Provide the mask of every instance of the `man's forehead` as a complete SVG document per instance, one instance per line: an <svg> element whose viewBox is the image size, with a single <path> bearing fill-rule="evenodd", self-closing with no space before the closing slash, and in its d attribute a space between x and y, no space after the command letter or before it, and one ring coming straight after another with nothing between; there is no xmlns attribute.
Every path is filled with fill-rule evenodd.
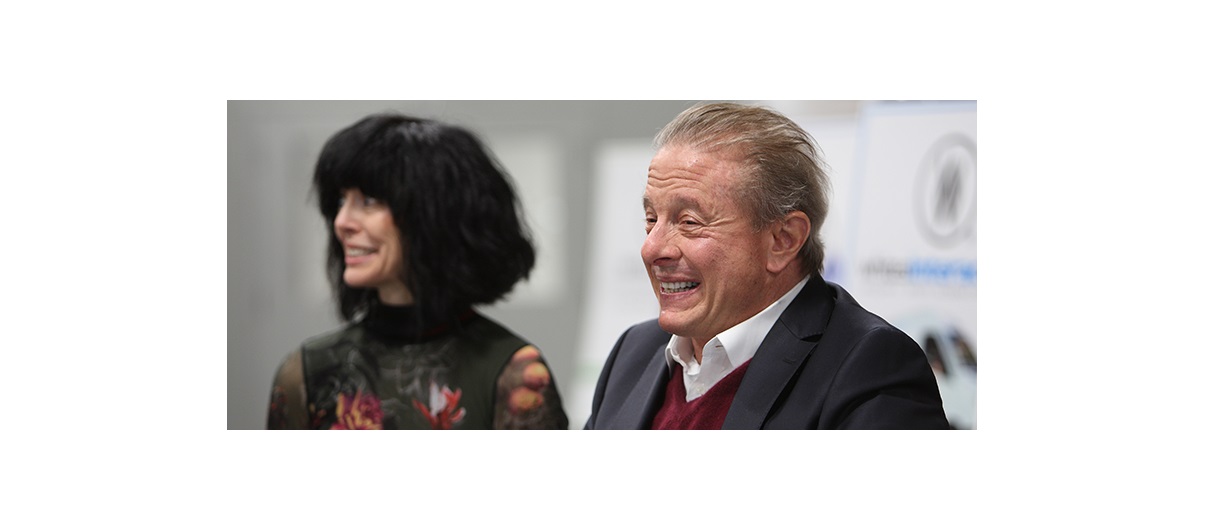
<svg viewBox="0 0 1205 530"><path fill-rule="evenodd" d="M711 171L722 161L712 153L704 152L688 146L667 146L656 153L650 163L649 168L650 175L655 173L681 171L692 172Z"/></svg>
<svg viewBox="0 0 1205 530"><path fill-rule="evenodd" d="M741 146L724 144L713 145L709 144L704 145L684 143L662 145L654 155L653 161L656 162L660 159L675 159L692 164L703 164L708 165L731 164L741 165L746 159L746 152Z"/></svg>
<svg viewBox="0 0 1205 530"><path fill-rule="evenodd" d="M649 186L666 185L669 181L680 179L718 185L726 187L737 182L744 173L743 160L735 155L731 149L721 150L705 150L690 146L670 145L658 151L650 163L648 173L648 182Z"/></svg>
<svg viewBox="0 0 1205 530"><path fill-rule="evenodd" d="M693 194L675 193L671 193L659 198L658 203L654 205L654 201L646 189L643 199L643 204L645 209L653 209L655 206L663 208L676 210L687 209L704 210L703 205Z"/></svg>

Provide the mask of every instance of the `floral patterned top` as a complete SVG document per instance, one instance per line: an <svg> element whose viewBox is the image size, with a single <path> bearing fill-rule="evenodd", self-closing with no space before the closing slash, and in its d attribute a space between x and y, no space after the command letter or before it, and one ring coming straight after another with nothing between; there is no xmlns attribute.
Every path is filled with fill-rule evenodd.
<svg viewBox="0 0 1205 530"><path fill-rule="evenodd" d="M364 318L339 330L307 340L300 349L287 356L275 376L268 413L268 429L565 429L569 425L551 374L538 349L495 322L474 312L467 313L456 328L447 325L421 331L414 328L414 308L377 306Z"/></svg>

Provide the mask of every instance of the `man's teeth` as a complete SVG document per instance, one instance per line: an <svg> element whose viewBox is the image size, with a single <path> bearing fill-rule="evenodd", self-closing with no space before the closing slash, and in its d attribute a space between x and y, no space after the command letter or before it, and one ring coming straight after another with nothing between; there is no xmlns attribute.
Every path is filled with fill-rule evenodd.
<svg viewBox="0 0 1205 530"><path fill-rule="evenodd" d="M346 253L347 256L353 256L351 257L362 256L367 255L371 253L371 251L366 249L349 248Z"/></svg>
<svg viewBox="0 0 1205 530"><path fill-rule="evenodd" d="M672 293L683 292L695 287L700 284L697 282L661 282L661 289L665 292Z"/></svg>

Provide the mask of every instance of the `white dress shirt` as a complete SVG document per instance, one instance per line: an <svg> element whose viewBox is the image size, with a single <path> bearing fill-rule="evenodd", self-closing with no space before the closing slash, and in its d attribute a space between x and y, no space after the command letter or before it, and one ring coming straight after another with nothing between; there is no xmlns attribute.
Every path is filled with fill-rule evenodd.
<svg viewBox="0 0 1205 530"><path fill-rule="evenodd" d="M753 357L768 332L786 308L801 290L811 276L805 278L780 298L756 315L720 333L703 346L702 363L696 362L690 339L676 335L671 336L665 351L667 364L676 362L682 366L687 400L691 401L703 395L727 375Z"/></svg>

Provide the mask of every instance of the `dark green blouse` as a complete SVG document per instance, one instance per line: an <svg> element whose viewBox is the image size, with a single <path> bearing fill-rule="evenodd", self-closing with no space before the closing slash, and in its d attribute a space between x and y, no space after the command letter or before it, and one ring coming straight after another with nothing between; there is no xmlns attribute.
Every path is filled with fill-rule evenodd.
<svg viewBox="0 0 1205 530"><path fill-rule="evenodd" d="M457 326L445 325L418 330L412 307L377 306L363 319L336 331L307 340L283 362L275 377L268 417L268 428L357 429L566 429L568 422L547 364L535 347L490 319L473 312L466 313Z"/></svg>

